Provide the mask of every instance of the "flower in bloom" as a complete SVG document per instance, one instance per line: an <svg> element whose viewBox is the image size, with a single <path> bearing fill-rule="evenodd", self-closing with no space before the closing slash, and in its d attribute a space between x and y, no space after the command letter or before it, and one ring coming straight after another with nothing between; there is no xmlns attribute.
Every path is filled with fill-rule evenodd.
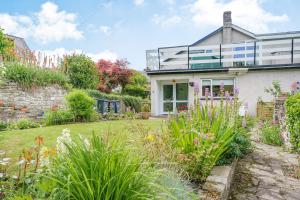
<svg viewBox="0 0 300 200"><path fill-rule="evenodd" d="M230 99L230 95L228 91L225 91L225 99L228 101Z"/></svg>
<svg viewBox="0 0 300 200"><path fill-rule="evenodd" d="M56 148L58 152L63 153L67 152L66 151L66 147L65 144L71 144L72 142L72 140L70 134L70 130L68 129L64 129L62 132L61 136L58 137L57 140Z"/></svg>
<svg viewBox="0 0 300 200"><path fill-rule="evenodd" d="M194 83L194 93L197 94L198 94L200 90L199 83L200 82L196 81Z"/></svg>
<svg viewBox="0 0 300 200"><path fill-rule="evenodd" d="M197 145L199 144L199 140L196 138L194 138L193 142L196 146Z"/></svg>
<svg viewBox="0 0 300 200"><path fill-rule="evenodd" d="M234 94L237 95L239 94L239 88L235 87L234 90Z"/></svg>
<svg viewBox="0 0 300 200"><path fill-rule="evenodd" d="M155 136L153 134L149 134L147 137L147 140L151 142L153 142L155 140Z"/></svg>
<svg viewBox="0 0 300 200"><path fill-rule="evenodd" d="M209 88L205 88L205 97L211 96L210 95Z"/></svg>
<svg viewBox="0 0 300 200"><path fill-rule="evenodd" d="M224 82L221 82L220 89L221 92L225 91L224 90Z"/></svg>

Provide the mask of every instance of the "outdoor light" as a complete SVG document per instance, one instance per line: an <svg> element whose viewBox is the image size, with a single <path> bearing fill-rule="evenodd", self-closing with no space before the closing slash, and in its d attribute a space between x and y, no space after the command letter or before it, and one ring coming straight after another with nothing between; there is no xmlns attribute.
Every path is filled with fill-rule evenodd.
<svg viewBox="0 0 300 200"><path fill-rule="evenodd" d="M189 82L189 85L192 87L194 87L194 82Z"/></svg>

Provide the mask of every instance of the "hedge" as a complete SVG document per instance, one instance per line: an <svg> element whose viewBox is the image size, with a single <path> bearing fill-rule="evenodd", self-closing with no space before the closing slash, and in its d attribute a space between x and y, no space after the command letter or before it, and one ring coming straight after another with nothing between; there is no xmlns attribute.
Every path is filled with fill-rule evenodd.
<svg viewBox="0 0 300 200"><path fill-rule="evenodd" d="M87 93L91 96L98 99L116 100L122 101L125 105L127 107L135 108L133 109L137 112L141 112L141 110L142 104L146 103L148 104L150 103L149 100L146 100L139 97L135 97L127 95L126 95L108 94L100 92L97 90L87 90Z"/></svg>
<svg viewBox="0 0 300 200"><path fill-rule="evenodd" d="M300 93L298 93L296 94L288 97L285 104L286 106L286 114L287 118L286 120L288 129L290 133L292 148L293 146L293 150L300 152Z"/></svg>

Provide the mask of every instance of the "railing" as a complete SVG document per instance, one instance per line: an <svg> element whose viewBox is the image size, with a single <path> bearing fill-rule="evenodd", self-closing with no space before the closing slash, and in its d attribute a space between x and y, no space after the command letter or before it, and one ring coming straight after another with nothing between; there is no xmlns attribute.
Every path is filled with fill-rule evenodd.
<svg viewBox="0 0 300 200"><path fill-rule="evenodd" d="M263 65L291 64L300 63L300 38L294 38L290 39L281 39L261 41L254 41L232 44L225 44L202 46L183 46L175 47L159 48L156 50L146 50L147 67L148 70L192 69L205 69L210 68L233 67L247 67Z"/></svg>

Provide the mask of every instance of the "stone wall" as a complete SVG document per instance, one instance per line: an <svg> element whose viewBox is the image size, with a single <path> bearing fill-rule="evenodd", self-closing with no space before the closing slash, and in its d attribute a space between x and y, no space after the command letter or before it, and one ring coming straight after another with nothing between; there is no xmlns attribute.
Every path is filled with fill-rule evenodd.
<svg viewBox="0 0 300 200"><path fill-rule="evenodd" d="M44 113L47 109L59 108L64 107L64 96L67 92L67 91L58 86L52 86L42 87L31 89L25 89L21 87L17 84L12 82L8 82L0 86L0 119L7 122L11 121L15 121L21 118L25 118L40 119L43 117Z"/></svg>

